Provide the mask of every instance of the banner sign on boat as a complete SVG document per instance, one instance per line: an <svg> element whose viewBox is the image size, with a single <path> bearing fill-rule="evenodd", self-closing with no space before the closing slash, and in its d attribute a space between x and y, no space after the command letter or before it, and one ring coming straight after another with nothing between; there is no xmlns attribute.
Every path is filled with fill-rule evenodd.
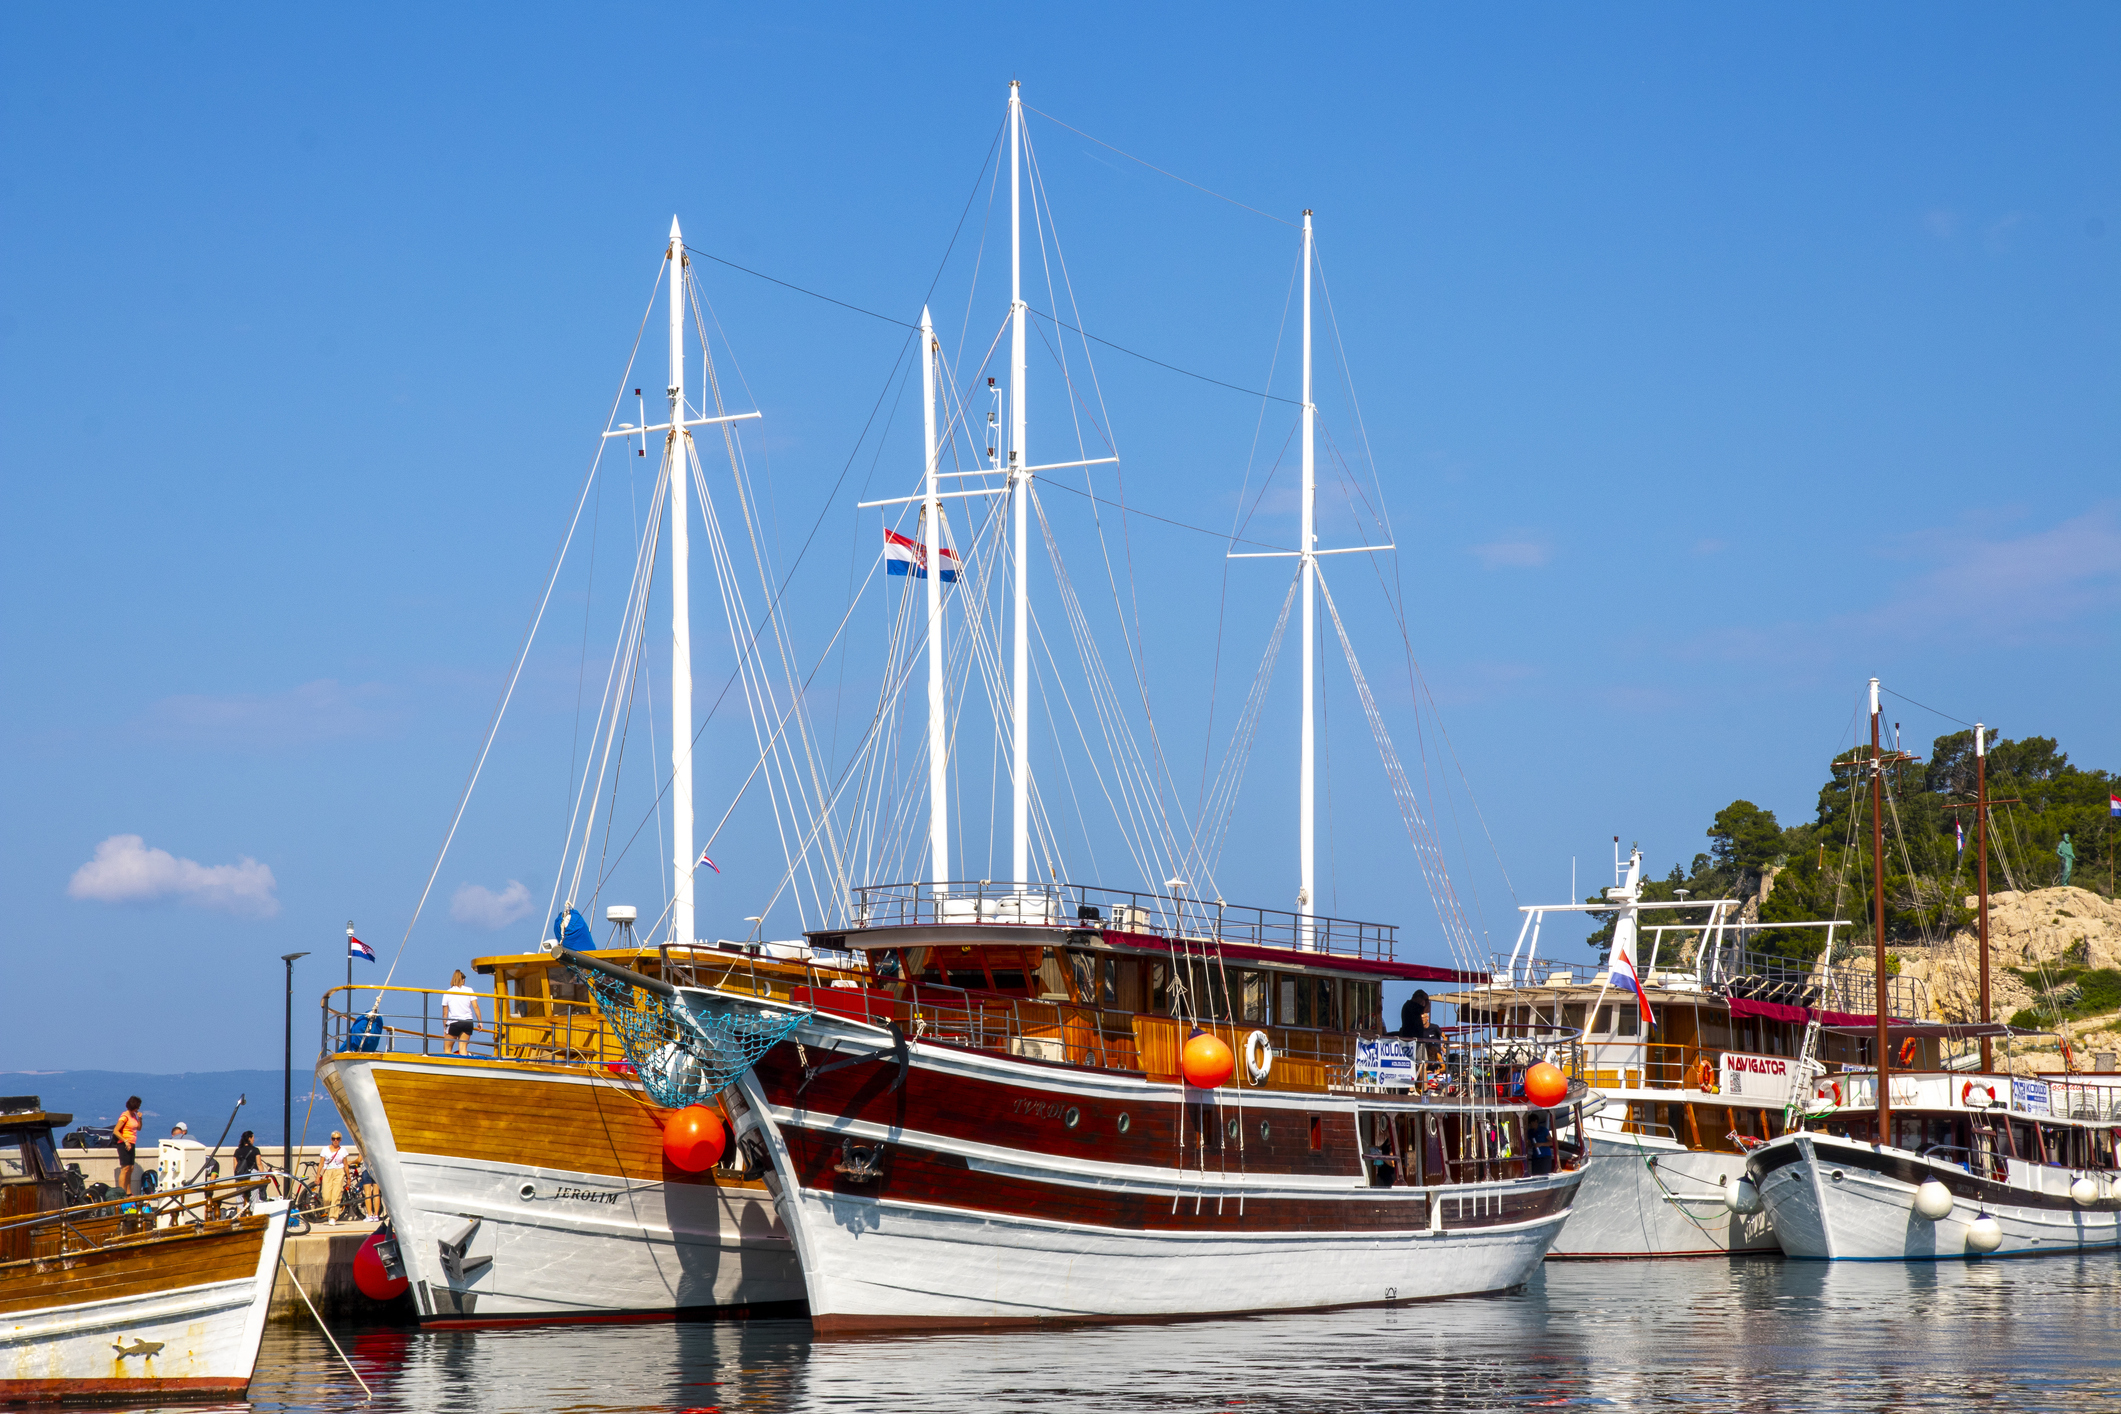
<svg viewBox="0 0 2121 1414"><path fill-rule="evenodd" d="M1721 1093L1728 1096L1741 1096L1775 1104L1787 1104L1797 1072L1797 1065L1793 1058L1732 1052L1723 1052L1719 1064L1719 1082Z"/></svg>
<svg viewBox="0 0 2121 1414"><path fill-rule="evenodd" d="M2046 1082L2014 1079L2012 1083L2012 1098L2013 1108L2029 1113L2046 1114L2050 1112L2049 1086Z"/></svg>
<svg viewBox="0 0 2121 1414"><path fill-rule="evenodd" d="M1415 1062L1403 1041L1391 1038L1357 1039L1354 1083L1391 1087L1411 1087L1415 1082Z"/></svg>

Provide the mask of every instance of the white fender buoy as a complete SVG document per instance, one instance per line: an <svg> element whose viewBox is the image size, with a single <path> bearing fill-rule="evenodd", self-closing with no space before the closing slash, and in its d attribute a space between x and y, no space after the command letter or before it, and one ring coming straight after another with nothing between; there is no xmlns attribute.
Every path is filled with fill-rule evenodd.
<svg viewBox="0 0 2121 1414"><path fill-rule="evenodd" d="M1997 1250L2002 1243L2003 1235L2000 1223L1984 1211L1967 1227L1966 1244L1969 1250L1978 1253L1988 1253Z"/></svg>
<svg viewBox="0 0 2121 1414"><path fill-rule="evenodd" d="M1763 1205L1758 1188L1748 1177L1741 1176L1725 1191L1725 1202L1732 1212L1742 1216L1750 1216L1760 1212Z"/></svg>
<svg viewBox="0 0 2121 1414"><path fill-rule="evenodd" d="M2081 1175L2070 1184L2069 1193L2072 1200L2080 1207L2089 1207L2098 1200L2098 1186L2090 1176Z"/></svg>
<svg viewBox="0 0 2121 1414"><path fill-rule="evenodd" d="M1934 1222L1950 1215L1954 1205L1953 1195L1947 1186L1933 1177L1924 1180L1915 1190L1913 1201L1914 1211L1923 1219Z"/></svg>

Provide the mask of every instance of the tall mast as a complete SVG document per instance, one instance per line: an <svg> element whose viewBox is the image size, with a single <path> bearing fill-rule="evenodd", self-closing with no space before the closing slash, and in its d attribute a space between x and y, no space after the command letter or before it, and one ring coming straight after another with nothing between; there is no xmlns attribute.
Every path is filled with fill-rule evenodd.
<svg viewBox="0 0 2121 1414"><path fill-rule="evenodd" d="M1992 1021L1990 981L1988 858L1986 843L1988 810L1986 783L1985 734L1984 725L1977 723L1974 730L1977 782L1977 871L1979 966L1979 1020L1985 1025ZM1980 1039L1982 1072L1993 1070L1993 1045L1991 1036L1983 1035Z"/></svg>
<svg viewBox="0 0 2121 1414"><path fill-rule="evenodd" d="M934 389L937 348L928 309L924 307L921 318L924 436L924 546L926 582L928 681L928 738L931 876L935 894L940 897L948 880L945 717L944 673L941 610L942 544Z"/></svg>
<svg viewBox="0 0 2121 1414"><path fill-rule="evenodd" d="M686 260L678 219L673 217L669 245L669 426L665 448L670 487L670 528L672 619L672 780L674 889L672 912L672 940L687 947L695 941L693 867L695 863L691 739L692 692L689 629L689 547L686 485L689 471L685 410L684 275Z"/></svg>
<svg viewBox="0 0 2121 1414"><path fill-rule="evenodd" d="M1879 680L1874 677L1869 682L1871 726L1871 806L1873 845L1876 1058L1877 1064L1877 1144L1887 1146L1891 1141L1888 1065L1890 1061L1886 991L1887 985L1884 912L1882 804L1882 756L1880 736Z"/></svg>
<svg viewBox="0 0 2121 1414"><path fill-rule="evenodd" d="M1314 425L1315 409L1312 393L1312 299L1311 280L1313 253L1312 211L1303 212L1302 406L1302 511L1300 543L1302 586L1302 705L1299 804L1300 886L1298 898L1298 946L1308 949L1314 945L1315 746L1314 725L1315 684L1314 593L1316 570Z"/></svg>
<svg viewBox="0 0 2121 1414"><path fill-rule="evenodd" d="M1011 276L1012 282L1010 474L1015 562L1012 718L1012 878L1020 891L1030 882L1028 723L1028 502L1030 475L1026 441L1026 307L1021 296L1020 203L1020 157L1022 144L1020 84L1011 80L1008 101L1011 189Z"/></svg>

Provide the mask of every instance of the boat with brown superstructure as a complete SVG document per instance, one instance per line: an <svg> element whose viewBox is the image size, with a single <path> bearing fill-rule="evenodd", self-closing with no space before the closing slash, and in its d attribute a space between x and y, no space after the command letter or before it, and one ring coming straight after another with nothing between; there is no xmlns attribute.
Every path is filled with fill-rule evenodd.
<svg viewBox="0 0 2121 1414"><path fill-rule="evenodd" d="M253 1373L287 1226L287 1201L267 1198L258 1179L207 1182L116 1201L74 1202L51 1137L73 1117L44 1111L35 1097L0 1098L0 1402L117 1401L242 1398Z"/></svg>

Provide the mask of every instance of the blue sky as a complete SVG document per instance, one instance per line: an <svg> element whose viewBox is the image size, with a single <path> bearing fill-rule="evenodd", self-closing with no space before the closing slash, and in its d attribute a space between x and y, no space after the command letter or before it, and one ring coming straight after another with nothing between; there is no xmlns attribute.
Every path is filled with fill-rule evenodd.
<svg viewBox="0 0 2121 1414"><path fill-rule="evenodd" d="M624 367L673 210L698 249L901 320L933 291L946 340L999 317L992 277L966 302L980 212L950 247L1015 75L1035 109L1276 217L1315 207L1336 322L1321 325L1321 417L1390 513L1413 645L1458 757L1414 733L1399 646L1374 575L1330 570L1403 751L1469 783L1489 833L1462 807L1438 821L1478 920L1506 949L1516 902L1559 901L1573 856L1590 888L1616 835L1642 842L1657 872L1701 849L1710 814L1738 795L1800 820L1871 676L1945 713L2057 738L2083 764L2121 765L2115 618L2121 603L2121 18L2108 6L1378 7L1303 17L1272 7L936 10L916 19L813 5L795 23L734 10L190 11L108 18L12 8L0 52L0 415L13 574L3 621L10 986L0 990L0 1068L201 1069L270 1064L278 1044L281 952L307 948L302 995L330 980L347 917L389 957L398 947ZM916 453L891 379L904 331L704 261L700 273L762 426L749 442L786 565L818 523L789 611L805 654L821 649L877 536L855 498L905 492ZM1037 115L1031 128L1086 325L1105 338L1243 388L1294 392L1276 337L1295 251L1290 227L1176 184ZM457 891L550 893L576 740L576 690L620 583L568 578L399 977L439 985L452 965L523 942L536 918L489 932ZM1177 776L1196 786L1220 625L1219 733L1243 690L1280 597L1280 571L1231 570L1216 537L1141 519L1129 526L1152 697ZM1221 531L1288 431L1284 409L1104 351L1097 364L1133 507ZM1333 808L1328 908L1403 924L1404 955L1440 958L1436 926L1339 668L1327 672ZM1221 879L1225 893L1277 908L1293 897L1294 653L1284 652ZM702 933L738 932L782 867L757 820L730 837L702 899ZM68 892L100 848L144 879L131 902ZM749 758L746 736L702 768L700 814L718 815ZM1286 465L1247 534L1294 538ZM1917 743L1954 723L1888 699ZM1326 536L1354 534L1338 482L1327 482ZM874 681L857 660L829 727ZM1362 423L1324 350L1344 346Z"/></svg>

